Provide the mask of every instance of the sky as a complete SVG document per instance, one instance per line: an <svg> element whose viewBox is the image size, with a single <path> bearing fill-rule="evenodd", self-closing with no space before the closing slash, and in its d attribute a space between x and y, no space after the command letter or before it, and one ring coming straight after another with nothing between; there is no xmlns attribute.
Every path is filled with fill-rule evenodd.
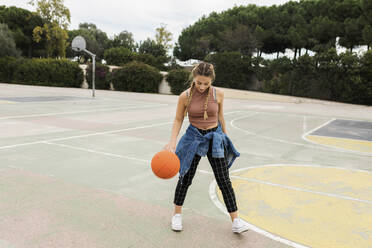
<svg viewBox="0 0 372 248"><path fill-rule="evenodd" d="M65 0L64 5L70 10L71 16L71 21L70 30L77 29L79 24L84 22L93 23L100 29L105 32L110 38L124 30L131 32L136 42L143 41L148 38L155 39L156 28L160 27L162 24L166 24L166 29L172 33L172 45L176 42L183 29L193 24L204 15L208 16L213 11L218 13L236 6L252 4L259 6L281 5L289 0L189 0L185 1L169 0L159 0L155 1L147 0L102 0ZM34 11L36 8L28 4L29 0L0 0L0 5L10 6L14 6Z"/></svg>

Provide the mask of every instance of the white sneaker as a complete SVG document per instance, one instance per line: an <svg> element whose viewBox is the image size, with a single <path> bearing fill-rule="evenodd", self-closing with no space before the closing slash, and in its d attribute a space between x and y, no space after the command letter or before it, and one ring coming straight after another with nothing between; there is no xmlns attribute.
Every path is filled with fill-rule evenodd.
<svg viewBox="0 0 372 248"><path fill-rule="evenodd" d="M175 214L172 218L172 224L171 226L173 231L182 231L182 218L181 214Z"/></svg>
<svg viewBox="0 0 372 248"><path fill-rule="evenodd" d="M249 230L248 224L246 222L239 218L235 218L233 221L232 226L232 230L234 233L238 233L239 234Z"/></svg>

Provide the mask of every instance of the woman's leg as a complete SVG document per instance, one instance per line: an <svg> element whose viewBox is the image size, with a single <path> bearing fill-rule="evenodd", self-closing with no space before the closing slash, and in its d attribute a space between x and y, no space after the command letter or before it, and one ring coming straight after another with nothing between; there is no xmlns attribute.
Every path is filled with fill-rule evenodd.
<svg viewBox="0 0 372 248"><path fill-rule="evenodd" d="M223 197L227 210L229 213L232 221L236 218L238 217L236 201L235 195L229 176L228 166L226 158L214 158L213 159L211 150L210 148L207 154L207 155L215 176L218 185L222 193Z"/></svg>
<svg viewBox="0 0 372 248"><path fill-rule="evenodd" d="M228 166L226 158L213 158L211 153L212 152L208 151L208 159L211 165L218 185L222 193L225 204L228 211L230 215L232 222L232 229L233 233L239 234L249 230L249 227L246 222L245 222L238 217L237 207L236 202L235 196L229 176Z"/></svg>
<svg viewBox="0 0 372 248"><path fill-rule="evenodd" d="M174 209L174 214L180 214L182 211L182 206L183 204L189 187L192 183L192 181L197 169L197 166L201 158L200 156L196 155L195 155L190 166L190 168L188 171L185 175L182 182L179 179L177 185L175 192L174 201L175 208Z"/></svg>

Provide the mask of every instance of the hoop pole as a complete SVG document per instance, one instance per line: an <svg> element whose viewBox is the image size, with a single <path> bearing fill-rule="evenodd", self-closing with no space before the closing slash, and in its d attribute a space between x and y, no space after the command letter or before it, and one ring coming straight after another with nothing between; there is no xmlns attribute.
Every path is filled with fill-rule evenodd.
<svg viewBox="0 0 372 248"><path fill-rule="evenodd" d="M92 97L95 97L95 59L96 55L89 51L85 49L83 50L90 55L91 57L92 55L92 63L93 61L92 66Z"/></svg>
<svg viewBox="0 0 372 248"><path fill-rule="evenodd" d="M92 97L95 97L95 57L97 56L93 55L95 56L92 56L93 61L92 70Z"/></svg>

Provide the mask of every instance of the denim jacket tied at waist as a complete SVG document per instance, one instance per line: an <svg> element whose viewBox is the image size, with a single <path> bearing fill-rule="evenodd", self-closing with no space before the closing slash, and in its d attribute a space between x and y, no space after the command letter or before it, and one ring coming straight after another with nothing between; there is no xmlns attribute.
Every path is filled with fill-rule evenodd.
<svg viewBox="0 0 372 248"><path fill-rule="evenodd" d="M223 158L225 149L226 149L226 157L229 169L231 167L235 159L241 155L234 147L231 141L228 136L224 132L223 134L221 126L219 123L217 130L208 133L203 136L198 130L197 128L190 124L185 133L181 138L178 144L177 143L176 153L180 160L180 170L179 172L181 180L189 169L192 161L195 155L204 156L207 154L211 140L212 140L212 157L217 158Z"/></svg>

